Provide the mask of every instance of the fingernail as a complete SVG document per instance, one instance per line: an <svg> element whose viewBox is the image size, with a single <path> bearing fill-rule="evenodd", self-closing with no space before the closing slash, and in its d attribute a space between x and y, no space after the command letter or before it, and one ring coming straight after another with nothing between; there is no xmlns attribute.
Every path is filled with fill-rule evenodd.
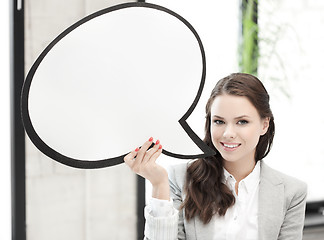
<svg viewBox="0 0 324 240"><path fill-rule="evenodd" d="M139 150L138 146L135 150L135 152L138 152Z"/></svg>
<svg viewBox="0 0 324 240"><path fill-rule="evenodd" d="M158 149L162 149L162 145L160 145Z"/></svg>
<svg viewBox="0 0 324 240"><path fill-rule="evenodd" d="M158 139L155 144L158 145L160 142Z"/></svg>
<svg viewBox="0 0 324 240"><path fill-rule="evenodd" d="M151 143L153 141L153 137L150 137L149 140Z"/></svg>

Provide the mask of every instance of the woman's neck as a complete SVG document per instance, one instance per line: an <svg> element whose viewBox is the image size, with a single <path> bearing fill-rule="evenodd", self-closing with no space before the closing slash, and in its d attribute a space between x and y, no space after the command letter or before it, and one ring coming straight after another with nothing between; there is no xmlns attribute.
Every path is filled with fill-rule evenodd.
<svg viewBox="0 0 324 240"><path fill-rule="evenodd" d="M253 170L256 164L254 158L253 160L245 161L238 161L232 162L224 160L224 167L229 173L233 175L237 182L237 183L239 182L250 174Z"/></svg>

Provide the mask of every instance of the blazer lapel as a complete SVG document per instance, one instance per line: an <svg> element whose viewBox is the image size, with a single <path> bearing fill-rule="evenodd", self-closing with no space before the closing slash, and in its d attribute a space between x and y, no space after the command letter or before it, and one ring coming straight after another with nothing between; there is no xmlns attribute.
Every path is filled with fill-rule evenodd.
<svg viewBox="0 0 324 240"><path fill-rule="evenodd" d="M265 164L261 161L260 183L259 194L258 219L259 240L268 240L277 239L284 216L283 217L284 199L284 186L280 177L276 173L276 171L272 169Z"/></svg>

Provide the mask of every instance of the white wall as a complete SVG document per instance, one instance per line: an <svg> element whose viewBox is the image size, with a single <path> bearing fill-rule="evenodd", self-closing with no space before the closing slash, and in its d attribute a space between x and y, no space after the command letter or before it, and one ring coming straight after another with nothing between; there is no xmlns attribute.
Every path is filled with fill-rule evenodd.
<svg viewBox="0 0 324 240"><path fill-rule="evenodd" d="M130 239L136 239L136 226L137 222L136 207L136 178L124 164L104 169L92 170L83 170L71 168L60 164L46 157L31 142L26 136L26 206L27 240L58 240L71 240ZM76 21L93 12L115 4L128 1L87 0L83 1L75 0L27 0L25 4L25 46L26 74L35 60L44 48L60 33Z"/></svg>
<svg viewBox="0 0 324 240"><path fill-rule="evenodd" d="M324 141L322 135L324 131L323 95L324 83L323 71L324 67L323 55L324 51L324 1L312 0L284 0L278 1L264 0L259 2L260 52L261 56L259 64L259 77L264 81L271 96L271 103L276 125L276 134L273 148L267 160L268 164L288 174L301 179L308 183L308 201L324 200L324 191L322 185L324 181Z"/></svg>
<svg viewBox="0 0 324 240"><path fill-rule="evenodd" d="M0 235L0 239L10 239L11 235L11 189L10 182L11 184L10 155L10 103L9 105L10 95L9 61L9 1L0 1L0 27L1 31L0 46L0 94L0 110L1 114L0 123L0 157L1 161L0 174L0 189L1 193L0 202L0 224L1 228Z"/></svg>

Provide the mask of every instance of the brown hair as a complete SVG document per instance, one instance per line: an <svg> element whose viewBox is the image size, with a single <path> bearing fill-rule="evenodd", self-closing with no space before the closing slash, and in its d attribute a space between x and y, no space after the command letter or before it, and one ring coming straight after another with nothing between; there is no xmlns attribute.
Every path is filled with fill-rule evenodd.
<svg viewBox="0 0 324 240"><path fill-rule="evenodd" d="M275 131L274 119L269 104L269 96L261 81L253 75L241 73L234 73L218 81L207 102L206 107L205 135L204 142L210 147L215 150L216 155L209 157L199 159L191 163L187 170L185 185L186 197L181 207L185 209L185 216L188 221L197 215L206 225L216 213L223 217L226 213L227 209L236 203L232 191L222 182L223 176L223 160L220 154L214 146L211 139L211 133L210 129L211 121L211 106L215 98L222 94L226 94L247 97L257 110L262 119L269 118L269 127L266 133L260 137L259 141L256 147L255 160L256 162L264 158L269 152L271 148Z"/></svg>

